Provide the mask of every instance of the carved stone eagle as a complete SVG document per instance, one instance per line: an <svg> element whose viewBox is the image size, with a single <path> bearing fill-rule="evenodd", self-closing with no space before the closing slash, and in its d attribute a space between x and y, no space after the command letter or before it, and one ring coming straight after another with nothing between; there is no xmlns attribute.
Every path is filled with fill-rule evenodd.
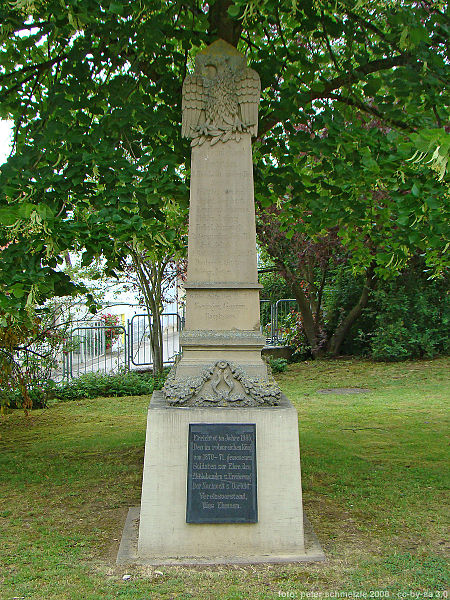
<svg viewBox="0 0 450 600"><path fill-rule="evenodd" d="M213 145L219 141L226 142L231 139L238 141L243 134L257 135L258 110L260 95L260 80L257 73L246 66L246 59L233 46L222 40L218 40L196 55L194 75L188 75L184 81L182 95L182 137L192 138L192 146L208 141Z"/></svg>

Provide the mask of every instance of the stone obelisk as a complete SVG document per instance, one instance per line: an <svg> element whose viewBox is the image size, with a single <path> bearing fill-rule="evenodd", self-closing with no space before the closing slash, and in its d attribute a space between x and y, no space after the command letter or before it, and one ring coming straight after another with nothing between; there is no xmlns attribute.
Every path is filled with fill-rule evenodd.
<svg viewBox="0 0 450 600"><path fill-rule="evenodd" d="M183 88L183 112L182 135L192 140L188 258L186 289L186 324L180 338L182 358L173 371L166 389L169 402L187 405L222 405L232 402L245 405L276 404L280 393L273 383L260 354L266 340L260 331L256 243L253 175L251 139L257 132L260 81L257 73L246 66L246 60L236 49L222 40L218 40L197 55L194 74L186 77ZM257 395L247 394L239 384L225 397L226 387L222 385L222 394L200 388L203 382L217 367L219 361L224 375L228 372L230 378L239 372L241 378L250 378L257 389ZM193 387L197 388L189 399L184 394Z"/></svg>
<svg viewBox="0 0 450 600"><path fill-rule="evenodd" d="M261 356L264 339L260 332L251 140L256 135L260 89L259 75L247 67L245 58L226 42L218 40L196 56L194 73L186 78L183 87L183 115L182 134L192 140L186 326L181 336L182 355L171 371L162 391L154 392L149 407L140 511L130 512L122 543L124 550L120 555L134 562L157 564L290 561L321 558L305 551L302 504L297 411L282 394ZM140 523L136 555L126 549L132 547L133 518Z"/></svg>

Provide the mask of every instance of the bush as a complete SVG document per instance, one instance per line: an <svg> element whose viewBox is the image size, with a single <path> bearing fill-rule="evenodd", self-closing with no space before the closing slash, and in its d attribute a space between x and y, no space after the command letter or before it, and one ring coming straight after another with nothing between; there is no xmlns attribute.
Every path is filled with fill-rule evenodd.
<svg viewBox="0 0 450 600"><path fill-rule="evenodd" d="M270 357L269 362L272 372L277 373L285 372L287 368L288 362L285 358L271 358Z"/></svg>
<svg viewBox="0 0 450 600"><path fill-rule="evenodd" d="M273 303L282 298L293 298L293 293L289 286L279 272L269 272L259 274L259 281L263 286L260 297L263 299L269 300Z"/></svg>
<svg viewBox="0 0 450 600"><path fill-rule="evenodd" d="M450 299L447 280L428 280L423 259L414 256L408 269L398 276L388 281L378 281L376 289L371 292L368 304L347 335L340 348L340 354L370 357L374 359L390 361L429 357L448 353L450 345ZM320 322L319 346L323 346L360 298L364 283L363 277L354 275L347 264L334 266L329 278L330 283L325 286L322 304L323 330ZM294 309L279 318L278 324L283 343L293 348L292 361L311 358L311 349L304 332L301 314ZM282 287L279 274L266 274L264 294L272 302L284 295L290 296L288 289ZM270 304L262 306L261 321L266 326L265 335L271 334L267 324L270 320Z"/></svg>
<svg viewBox="0 0 450 600"><path fill-rule="evenodd" d="M280 320L278 325L282 335L283 344L289 346L294 350L291 359L292 362L306 359L311 357L311 347L309 344L304 331L301 313L293 309Z"/></svg>
<svg viewBox="0 0 450 600"><path fill-rule="evenodd" d="M118 326L120 326L120 319L118 315L109 313L105 314L101 314L99 318L103 325L107 327L104 331L106 349L110 349L112 346L115 340L121 336L123 332L122 328Z"/></svg>
<svg viewBox="0 0 450 600"><path fill-rule="evenodd" d="M43 408L51 395L54 383L51 378L52 369L56 366L58 357L67 346L67 323L57 327L53 324L57 314L50 310L37 310L25 317L23 315L16 321L10 314L0 310L0 412L7 408L22 408L26 411L32 408Z"/></svg>
<svg viewBox="0 0 450 600"><path fill-rule="evenodd" d="M393 280L386 282L379 282L378 288L372 292L368 306L355 324L341 347L341 354L369 356L377 360L393 361L427 357L428 358L447 353L450 341L449 325L450 319L450 299L445 280L427 280L421 265L415 265ZM336 308L342 305L348 309L357 299L361 284L347 273L336 280L332 298L328 298L329 317L335 320L339 314Z"/></svg>
<svg viewBox="0 0 450 600"><path fill-rule="evenodd" d="M33 409L43 408L47 407L50 400L67 401L83 399L90 399L102 396L107 397L111 396L116 397L126 396L149 395L155 390L161 389L164 384L168 369L162 375L154 375L150 373L122 372L117 374L89 373L58 385L49 379L45 387L41 386L29 387L27 391L32 404ZM23 408L23 396L19 390L10 390L5 403L9 408Z"/></svg>
<svg viewBox="0 0 450 600"><path fill-rule="evenodd" d="M422 278L418 278L416 273L409 271L391 283L388 287L376 291L374 295L377 311L375 318L375 326L369 336L371 355L374 359L383 360L402 360L410 358L429 358L448 352L450 340L449 324L450 320L450 308L449 295L444 281L427 281Z"/></svg>
<svg viewBox="0 0 450 600"><path fill-rule="evenodd" d="M150 373L140 374L132 372L124 372L118 374L88 373L61 385L56 388L54 396L57 400L66 401L82 399L84 398L89 399L99 397L112 396L117 397L126 396L149 395L156 389L161 389L164 383L167 374L166 372L161 375L154 375Z"/></svg>
<svg viewBox="0 0 450 600"><path fill-rule="evenodd" d="M27 393L29 400L31 403L29 408L38 409L47 407L49 400L54 397L55 383L50 379L43 384L27 385ZM7 407L13 409L23 408L24 404L24 396L20 389L12 389L3 392L3 400L2 404Z"/></svg>
<svg viewBox="0 0 450 600"><path fill-rule="evenodd" d="M346 265L339 265L335 270L329 285L324 289L323 310L326 334L329 339L349 312L355 305L360 297L364 282L363 277L354 275ZM368 339L364 336L360 336L361 331L366 333L372 330L375 316L364 311L358 319L342 343L339 353L345 355L368 356L370 352Z"/></svg>

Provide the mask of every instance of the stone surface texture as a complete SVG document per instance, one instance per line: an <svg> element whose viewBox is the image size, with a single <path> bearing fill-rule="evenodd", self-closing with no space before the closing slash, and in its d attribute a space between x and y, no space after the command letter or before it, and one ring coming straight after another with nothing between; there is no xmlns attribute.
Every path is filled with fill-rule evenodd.
<svg viewBox="0 0 450 600"><path fill-rule="evenodd" d="M304 541L305 550L300 554L291 554L287 553L277 554L257 554L253 553L242 556L219 556L197 557L193 556L170 558L157 558L150 556L138 556L138 536L140 524L140 506L130 507L127 515L116 561L116 565L125 566L137 565L144 566L201 566L232 565L279 564L306 562L322 562L327 560L310 522L304 513L303 517Z"/></svg>
<svg viewBox="0 0 450 600"><path fill-rule="evenodd" d="M238 406L275 405L279 403L281 396L281 391L273 378L268 379L250 378L241 367L225 360L221 360L204 368L199 376L186 378L180 380L176 378L176 371L172 370L168 377L164 387L165 396L169 404L188 406L225 406L229 405Z"/></svg>
<svg viewBox="0 0 450 600"><path fill-rule="evenodd" d="M298 556L304 553L302 501L297 411L284 396L278 406L238 408L224 407L194 407L182 408L169 406L161 392L154 392L148 414L138 548L138 556L149 558L215 557L288 554ZM258 523L246 524L186 524L188 445L189 423L256 423Z"/></svg>
<svg viewBox="0 0 450 600"><path fill-rule="evenodd" d="M266 340L260 333L259 308L259 287L257 273L256 240L251 136L256 135L260 88L259 75L247 67L245 58L226 42L219 40L197 55L195 73L187 77L183 86L183 117L182 134L192 140L188 253L188 268L186 286L186 324L180 338L182 357L175 367L168 398L172 400L175 382L184 396L191 388L191 380L201 378L205 368L223 361L237 365L249 378L258 379L263 386L272 386L271 376L260 354ZM267 404L273 404L274 396L268 394ZM260 395L252 400L255 405L260 405ZM243 404L249 404L250 393ZM218 396L223 405L227 400Z"/></svg>

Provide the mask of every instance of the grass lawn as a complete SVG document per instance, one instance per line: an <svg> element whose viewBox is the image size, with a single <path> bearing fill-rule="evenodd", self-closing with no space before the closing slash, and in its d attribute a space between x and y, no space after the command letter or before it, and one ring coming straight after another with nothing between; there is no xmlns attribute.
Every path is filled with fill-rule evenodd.
<svg viewBox="0 0 450 600"><path fill-rule="evenodd" d="M0 420L0 599L64 600L245 599L306 598L302 592L321 592L313 597L326 597L326 593L367 592L367 598L442 598L448 585L445 530L448 523L446 507L448 480L446 442L449 359L387 364L353 360L328 361L296 364L278 378L281 387L298 408L305 510L329 560L324 564L202 568L116 568L115 558L128 506L139 505L148 397L103 398L58 404L49 409L34 411L28 419L18 410ZM352 394L318 393L322 388L365 387L368 393ZM126 582L122 578L126 572L132 576Z"/></svg>

